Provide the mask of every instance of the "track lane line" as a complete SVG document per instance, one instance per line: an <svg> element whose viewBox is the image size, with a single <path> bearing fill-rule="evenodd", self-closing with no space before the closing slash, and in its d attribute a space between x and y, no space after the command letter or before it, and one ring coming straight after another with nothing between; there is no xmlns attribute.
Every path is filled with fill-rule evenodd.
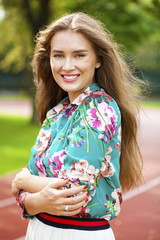
<svg viewBox="0 0 160 240"><path fill-rule="evenodd" d="M123 195L123 197L124 201L125 201L140 194L145 192L154 187L160 184L160 177L156 177L158 178L155 178L148 182L132 190L131 190Z"/></svg>
<svg viewBox="0 0 160 240"><path fill-rule="evenodd" d="M160 177L156 177L158 178L155 178L148 182L142 185L141 186L129 191L130 192L128 192L124 194L123 193L123 197L124 201L125 201L142 193L147 191L153 187L154 187L160 184ZM10 197L12 198L3 199L5 200L0 200L0 208L8 206L16 203L16 201L14 197Z"/></svg>
<svg viewBox="0 0 160 240"><path fill-rule="evenodd" d="M125 194L123 196L124 201L125 201L141 194L142 193L143 193L160 184L160 177L156 177L158 178L155 178L145 184L141 185L141 186L136 188L132 190L131 190ZM25 240L25 236L23 236L21 237L14 240Z"/></svg>
<svg viewBox="0 0 160 240"><path fill-rule="evenodd" d="M10 197L12 198L3 199L5 200L0 200L0 208L2 208L16 203L16 201L14 197Z"/></svg>

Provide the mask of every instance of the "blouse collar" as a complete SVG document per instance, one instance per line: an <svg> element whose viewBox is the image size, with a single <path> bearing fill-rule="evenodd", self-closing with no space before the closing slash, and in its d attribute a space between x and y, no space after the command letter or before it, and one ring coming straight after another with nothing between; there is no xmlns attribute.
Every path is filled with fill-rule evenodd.
<svg viewBox="0 0 160 240"><path fill-rule="evenodd" d="M100 86L96 83L93 83L83 92L75 99L74 100L74 101L70 103L69 98L70 97L67 97L60 102L60 103L50 110L47 114L47 118L49 118L53 117L53 115L59 114L59 113L68 108L72 107L76 105L77 106L79 106L81 103L86 97L87 96L92 92L95 92L100 90Z"/></svg>
<svg viewBox="0 0 160 240"><path fill-rule="evenodd" d="M87 96L92 92L94 92L100 90L100 88L98 84L96 83L92 83L85 91L84 89L84 93L83 91L73 102L70 103L73 105L78 105L76 106L80 105L80 104L86 97Z"/></svg>

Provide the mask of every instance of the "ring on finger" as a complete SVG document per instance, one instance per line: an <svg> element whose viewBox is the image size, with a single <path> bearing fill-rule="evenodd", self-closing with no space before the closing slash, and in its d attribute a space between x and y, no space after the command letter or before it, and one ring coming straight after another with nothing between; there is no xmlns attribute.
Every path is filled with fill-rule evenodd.
<svg viewBox="0 0 160 240"><path fill-rule="evenodd" d="M69 212L67 211L69 211L69 206L67 204L65 207L65 211Z"/></svg>

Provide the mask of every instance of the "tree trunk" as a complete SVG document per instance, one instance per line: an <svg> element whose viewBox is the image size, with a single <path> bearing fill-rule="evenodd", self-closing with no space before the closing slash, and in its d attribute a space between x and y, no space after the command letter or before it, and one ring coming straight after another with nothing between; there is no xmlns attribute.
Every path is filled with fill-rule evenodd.
<svg viewBox="0 0 160 240"><path fill-rule="evenodd" d="M22 9L24 9L25 16L31 31L34 40L34 38L37 33L42 26L47 24L48 23L50 10L49 8L50 0L39 0L40 7L39 8L39 14L37 15L34 14L34 12L31 7L31 4L30 4L32 0L23 0L22 3ZM32 98L33 114L31 119L32 123L38 123L38 119L35 104L35 87L33 81L33 77L31 74L30 70L26 69L26 76L28 76L26 80L27 80L28 84L28 92L29 94Z"/></svg>

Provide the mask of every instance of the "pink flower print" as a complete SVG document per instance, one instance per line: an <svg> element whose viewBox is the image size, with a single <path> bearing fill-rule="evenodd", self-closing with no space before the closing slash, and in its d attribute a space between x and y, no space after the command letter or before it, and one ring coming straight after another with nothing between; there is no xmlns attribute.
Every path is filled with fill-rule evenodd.
<svg viewBox="0 0 160 240"><path fill-rule="evenodd" d="M115 170L112 163L110 163L105 160L105 161L102 162L102 166L100 170L103 177L110 177L114 175Z"/></svg>
<svg viewBox="0 0 160 240"><path fill-rule="evenodd" d="M112 191L111 197L112 196L113 199L114 197L115 201L114 209L115 211L115 215L118 216L120 212L120 205L122 202L122 194L120 189L115 189L113 193Z"/></svg>
<svg viewBox="0 0 160 240"><path fill-rule="evenodd" d="M98 137L100 140L104 139L105 135L105 134L100 133Z"/></svg>
<svg viewBox="0 0 160 240"><path fill-rule="evenodd" d="M64 107L62 103L60 104L58 104L58 105L54 107L54 111L57 113L60 113L63 109Z"/></svg>
<svg viewBox="0 0 160 240"><path fill-rule="evenodd" d="M83 101L86 97L88 95L92 92L91 91L88 87L84 92L77 97L72 103L73 104L79 105L79 103L83 102Z"/></svg>
<svg viewBox="0 0 160 240"><path fill-rule="evenodd" d="M85 101L85 105L87 105L91 102L88 100L87 100Z"/></svg>
<svg viewBox="0 0 160 240"><path fill-rule="evenodd" d="M50 110L47 114L47 118L49 119L53 117L54 114L55 116L56 112L54 108Z"/></svg>
<svg viewBox="0 0 160 240"><path fill-rule="evenodd" d="M108 105L106 102L103 102L98 105L98 109L100 112L103 118L104 118L107 125L110 124L114 124L117 120L118 117L117 116L115 111L113 107L109 106Z"/></svg>
<svg viewBox="0 0 160 240"><path fill-rule="evenodd" d="M104 129L104 125L96 109L97 108L92 108L87 110L87 114L88 116L86 118L88 122L92 128L96 128L100 131L103 131Z"/></svg>
<svg viewBox="0 0 160 240"><path fill-rule="evenodd" d="M111 201L110 202L109 197L107 194L106 197L107 203L104 204L104 208L105 207L109 209L105 212L108 214L108 213L112 213L112 215L115 211L115 207L114 209L116 202L115 200Z"/></svg>
<svg viewBox="0 0 160 240"><path fill-rule="evenodd" d="M81 159L78 163L78 161L75 161L72 165L70 169L66 169L65 172L67 176L70 176L70 178L75 178L84 181L88 182L92 185L94 185L96 181L97 176L98 176L99 171L97 168L96 170L94 166L88 164L88 161L86 160Z"/></svg>
<svg viewBox="0 0 160 240"><path fill-rule="evenodd" d="M117 199L119 202L121 204L123 200L122 197L122 192L120 188L118 188L113 191L115 192L112 192L111 196L113 197L111 198Z"/></svg>
<svg viewBox="0 0 160 240"><path fill-rule="evenodd" d="M121 141L121 127L119 127L118 130L118 140Z"/></svg>
<svg viewBox="0 0 160 240"><path fill-rule="evenodd" d="M38 141L35 145L34 148L35 146L35 151L36 149L38 153L36 153L40 158L44 152L45 152L49 145L51 137L51 133L50 130L46 130L42 129L41 130L38 136Z"/></svg>
<svg viewBox="0 0 160 240"><path fill-rule="evenodd" d="M112 152L112 148L110 147L109 147L106 153L105 158L105 159L102 163L101 169L100 170L100 174L104 177L109 177L113 176L115 171L114 167L112 163L110 163L111 158L112 157L108 154ZM100 178L102 177L100 176L99 176Z"/></svg>
<svg viewBox="0 0 160 240"><path fill-rule="evenodd" d="M76 215L74 215L74 217L79 218L88 218L92 215L89 214L90 209L86 207L84 207L82 208L80 213Z"/></svg>
<svg viewBox="0 0 160 240"><path fill-rule="evenodd" d="M112 150L111 146L109 146L106 152L105 157L108 157L106 156L112 152Z"/></svg>
<svg viewBox="0 0 160 240"><path fill-rule="evenodd" d="M66 156L66 154L64 150L57 152L55 152L52 156L52 157L48 159L48 165L52 165L50 167L50 171L52 172L54 177L57 177L59 172L61 169L63 165L63 161L65 156Z"/></svg>
<svg viewBox="0 0 160 240"><path fill-rule="evenodd" d="M119 149L120 145L119 143L116 143L114 147L116 148L114 149Z"/></svg>
<svg viewBox="0 0 160 240"><path fill-rule="evenodd" d="M64 115L70 117L71 117L77 107L77 105L73 106L70 110L70 108L66 108L65 111Z"/></svg>
<svg viewBox="0 0 160 240"><path fill-rule="evenodd" d="M79 148L81 145L81 144L82 143L78 142L76 143Z"/></svg>
<svg viewBox="0 0 160 240"><path fill-rule="evenodd" d="M40 173L45 174L46 174L45 167L44 166L41 158L37 158L39 159L36 159L36 161L35 165L37 169L38 169Z"/></svg>

